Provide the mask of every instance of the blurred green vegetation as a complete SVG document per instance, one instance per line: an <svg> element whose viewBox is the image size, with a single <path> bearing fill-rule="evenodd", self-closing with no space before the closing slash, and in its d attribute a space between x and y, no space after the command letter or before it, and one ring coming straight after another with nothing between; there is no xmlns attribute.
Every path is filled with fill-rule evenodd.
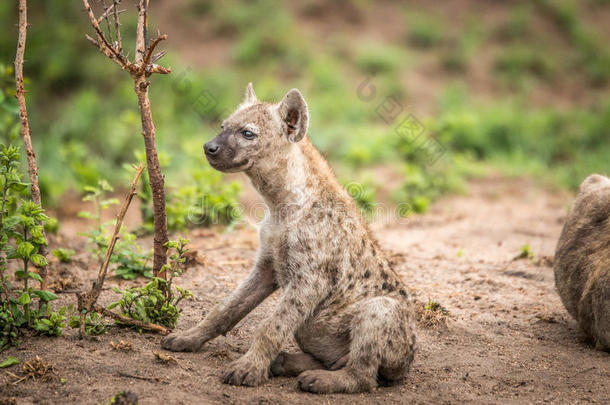
<svg viewBox="0 0 610 405"><path fill-rule="evenodd" d="M363 182L367 191L358 195L362 209L368 210L384 180L369 181L376 166L392 166L403 180L390 192L396 202L410 202L415 212L423 212L440 194L463 190L465 179L488 167L510 174L535 176L556 185L573 188L590 172L608 173L610 138L609 53L602 29L589 20L598 7L608 14L608 2L549 1L505 3L500 23L491 24L474 14L456 20L416 5L390 5L402 9L402 35L395 41L376 37L352 39L339 25L323 44L309 39L304 15L315 10L314 1L305 2L300 13L296 4L271 0L214 2L210 0L182 0L174 24L206 24L207 36L200 41L220 39L230 47L227 60L220 67L192 68L172 49L181 39L170 38L165 64L173 67L172 75L152 77L151 100L168 193L168 220L173 230L201 224L230 222L236 218L232 208L239 199L239 185L228 182L206 164L201 148L204 142L214 136L222 119L238 104L247 82L253 80L259 99L278 100L289 87L301 87L310 105L312 139L346 182ZM139 114L130 78L83 40L88 30L79 2L57 0L32 7L25 67L31 125L39 159L41 188L47 204L56 204L66 191L94 185L103 177L116 186L129 184L129 173L121 168L143 154ZM0 132L3 143L19 138L10 64L15 56L16 28L0 38ZM440 79L433 98L416 118L425 126L417 143L397 135L396 126L421 101L408 91L413 72L431 72ZM7 1L0 6L0 23L5 27L15 27L16 6ZM347 1L363 19L377 7L391 6L384 3ZM371 75L376 94L371 100L358 94L359 85ZM577 88L571 92L588 96L555 100L555 86ZM133 12L124 14L124 44L132 43ZM388 121L385 101L391 99L401 106L401 113ZM145 188L141 194L145 227L150 221ZM443 147L432 160L425 148L435 142ZM213 213L204 212L209 201L222 207Z"/></svg>

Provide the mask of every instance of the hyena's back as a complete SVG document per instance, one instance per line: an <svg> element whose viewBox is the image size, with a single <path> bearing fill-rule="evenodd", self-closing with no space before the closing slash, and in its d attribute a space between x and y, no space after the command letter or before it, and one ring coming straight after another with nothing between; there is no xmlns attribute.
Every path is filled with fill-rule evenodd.
<svg viewBox="0 0 610 405"><path fill-rule="evenodd" d="M579 194L567 218L558 243L554 262L555 282L562 301L569 313L577 320L584 331L595 343L597 348L610 351L610 179L600 175L590 175L581 185Z"/></svg>

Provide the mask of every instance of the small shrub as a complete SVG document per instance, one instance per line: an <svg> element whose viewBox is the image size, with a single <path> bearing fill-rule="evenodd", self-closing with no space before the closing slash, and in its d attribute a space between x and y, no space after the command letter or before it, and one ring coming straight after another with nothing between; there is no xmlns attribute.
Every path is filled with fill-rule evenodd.
<svg viewBox="0 0 610 405"><path fill-rule="evenodd" d="M421 48L430 48L440 44L442 42L444 35L443 25L436 19L429 15L421 13L417 13L415 14L408 14L406 23L408 32L408 41L414 46Z"/></svg>
<svg viewBox="0 0 610 405"><path fill-rule="evenodd" d="M527 244L522 246L519 254L515 256L513 260L527 259L532 260L534 259L534 253L533 253L529 244Z"/></svg>
<svg viewBox="0 0 610 405"><path fill-rule="evenodd" d="M96 312L91 312L86 315L85 321L85 334L91 336L95 336L99 335L104 334L108 331L108 325L103 322L103 317ZM80 317L77 315L71 315L69 322L69 326L76 329L80 328Z"/></svg>
<svg viewBox="0 0 610 405"><path fill-rule="evenodd" d="M494 65L495 70L506 75L511 80L517 80L527 74L535 76L544 79L549 79L553 77L556 70L551 58L547 56L548 52L544 52L534 49L530 46L513 46L503 49L496 58Z"/></svg>
<svg viewBox="0 0 610 405"><path fill-rule="evenodd" d="M426 304L420 303L416 306L417 313L419 317L419 323L426 327L431 328L436 328L443 327L447 326L447 319L449 315L449 311L440 304L440 303L433 301L429 298Z"/></svg>
<svg viewBox="0 0 610 405"><path fill-rule="evenodd" d="M21 177L18 171L19 159L18 149L12 146L0 145L0 179L1 183L0 210L0 270L0 351L12 345L17 345L20 328L30 328L41 334L52 336L60 336L65 325L65 307L56 312L50 310L49 302L58 298L52 292L36 288L31 283L36 282L42 284L42 277L34 271L34 267L42 267L48 264L46 258L39 253L40 248L47 245L43 230L44 224L48 218L40 206L28 200L19 200L14 194L22 192L26 185L21 182ZM20 264L15 272L15 279L23 282L23 288L18 288L8 281L5 274L9 260L15 260Z"/></svg>
<svg viewBox="0 0 610 405"><path fill-rule="evenodd" d="M117 204L118 200L114 198L109 199L105 197L107 192L114 190L106 181L101 180L96 187L89 186L85 187L86 194L82 201L91 201L94 206L93 212L87 211L78 212L80 217L90 219L96 221L97 226L88 232L84 234L88 239L90 247L92 251L99 261L103 260L105 254L111 238L109 227L114 225L114 220L103 224L101 220L103 211L111 205ZM152 252L143 252L137 241L137 237L133 234L121 229L119 241L117 241L112 255L110 259L110 263L115 265L114 272L116 276L130 280L141 276L148 277L152 277L151 268L148 264Z"/></svg>
<svg viewBox="0 0 610 405"><path fill-rule="evenodd" d="M514 7L510 12L508 20L500 26L497 32L498 37L502 40L509 41L513 41L526 38L530 33L529 27L532 20L532 10L529 4L527 5Z"/></svg>
<svg viewBox="0 0 610 405"><path fill-rule="evenodd" d="M175 327L180 315L178 305L184 298L189 299L193 297L191 292L180 287L172 285L174 278L182 274L188 250L187 245L188 241L182 238L178 241L169 241L166 245L170 251L169 262L161 270L170 275L167 280L156 277L152 278L150 282L143 287L127 288L124 292L115 287L113 291L121 295L120 299L108 306L108 310L119 307L121 315L145 322L158 324L171 329Z"/></svg>
<svg viewBox="0 0 610 405"><path fill-rule="evenodd" d="M355 63L358 68L364 72L372 75L393 73L397 71L400 67L404 65L406 61L406 54L399 48L369 43L359 48L355 57Z"/></svg>
<svg viewBox="0 0 610 405"><path fill-rule="evenodd" d="M60 262L64 263L68 263L70 262L72 257L75 253L75 251L71 249L61 248L57 248L52 251L52 253Z"/></svg>

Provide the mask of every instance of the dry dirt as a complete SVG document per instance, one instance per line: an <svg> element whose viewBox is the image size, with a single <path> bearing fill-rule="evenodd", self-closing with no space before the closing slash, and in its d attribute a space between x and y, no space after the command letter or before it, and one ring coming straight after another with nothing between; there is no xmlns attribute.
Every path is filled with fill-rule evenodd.
<svg viewBox="0 0 610 405"><path fill-rule="evenodd" d="M549 263L571 196L541 189L529 181L488 179L471 184L468 195L448 197L437 202L429 213L404 223L376 224L373 228L381 243L392 257L397 270L420 302L437 301L450 312L445 322L430 327L420 323L418 352L411 373L403 383L364 394L320 396L299 392L294 379L277 378L258 388L234 387L220 384L220 376L227 364L246 351L253 331L278 300L275 294L248 316L232 332L207 344L202 352L170 354L178 361L163 365L153 354L159 347L160 336L113 327L108 334L89 340L77 340L75 330L67 330L63 338L30 337L18 348L9 349L1 356L13 355L23 361L38 356L54 365L55 374L50 382L26 381L12 385L13 378L4 371L0 372L0 398L14 397L17 404L103 404L120 390L134 391L142 404L273 403L307 404L312 403L368 404L373 403L563 403L610 403L610 354L592 350L564 309L554 289L552 270ZM192 267L179 283L195 292L197 300L186 303L178 329L190 328L245 276L254 257L257 242L255 228L243 227L229 232L195 230L189 234L193 247L206 257L207 264ZM78 264L83 251L66 270L76 276L78 285L87 286L96 272L95 265ZM530 245L536 258L513 260L525 243ZM74 302L73 294L61 294L60 305ZM110 290L103 292L102 301L108 304L115 296ZM131 349L121 350L114 347L121 341L131 342ZM18 366L8 371L18 374Z"/></svg>

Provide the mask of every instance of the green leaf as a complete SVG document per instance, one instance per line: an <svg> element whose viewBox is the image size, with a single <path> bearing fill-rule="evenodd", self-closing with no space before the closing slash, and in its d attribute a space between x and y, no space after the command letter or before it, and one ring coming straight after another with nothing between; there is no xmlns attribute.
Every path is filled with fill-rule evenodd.
<svg viewBox="0 0 610 405"><path fill-rule="evenodd" d="M30 295L26 292L23 292L17 301L19 304L24 305L29 304L31 301Z"/></svg>
<svg viewBox="0 0 610 405"><path fill-rule="evenodd" d="M36 273L32 272L28 272L28 277L33 279L41 283L43 282L43 281L40 275Z"/></svg>
<svg viewBox="0 0 610 405"><path fill-rule="evenodd" d="M0 363L0 368L6 368L10 367L14 365L20 364L20 362L18 358L12 356L8 356L7 358Z"/></svg>
<svg viewBox="0 0 610 405"><path fill-rule="evenodd" d="M25 259L29 259L32 254L35 250L35 248L31 243L27 242L23 242L18 245L17 249L17 253L19 257Z"/></svg>
<svg viewBox="0 0 610 405"><path fill-rule="evenodd" d="M31 260L36 266L41 267L48 265L48 263L45 257L39 254L35 254L31 256Z"/></svg>
<svg viewBox="0 0 610 405"><path fill-rule="evenodd" d="M19 270L15 272L15 276L20 279L24 279L26 278L26 274L24 270Z"/></svg>
<svg viewBox="0 0 610 405"><path fill-rule="evenodd" d="M57 299L58 297L57 295L51 292L42 290L36 290L32 292L32 293L37 296L42 300L45 302L48 302Z"/></svg>

